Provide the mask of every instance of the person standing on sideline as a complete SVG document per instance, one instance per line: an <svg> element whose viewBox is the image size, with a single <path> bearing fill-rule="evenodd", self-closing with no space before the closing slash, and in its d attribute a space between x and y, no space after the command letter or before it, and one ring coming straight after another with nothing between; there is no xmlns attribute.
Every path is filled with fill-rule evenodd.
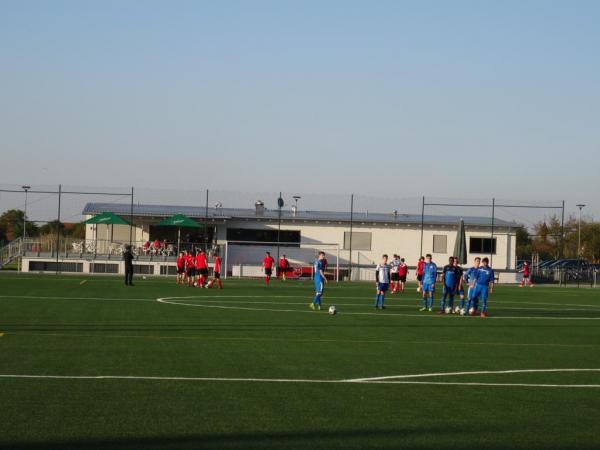
<svg viewBox="0 0 600 450"><path fill-rule="evenodd" d="M399 271L399 275L400 291L403 295L404 292L408 273L408 266L406 263L404 258L401 258L400 262Z"/></svg>
<svg viewBox="0 0 600 450"><path fill-rule="evenodd" d="M127 245L123 254L124 265L125 269L125 286L133 286L133 264L134 256L131 249L131 245Z"/></svg>
<svg viewBox="0 0 600 450"><path fill-rule="evenodd" d="M522 280L520 286L522 288L526 286L533 287L533 283L530 278L530 269L529 265L527 261L525 261L523 265L523 268L518 272L523 274L522 276Z"/></svg>

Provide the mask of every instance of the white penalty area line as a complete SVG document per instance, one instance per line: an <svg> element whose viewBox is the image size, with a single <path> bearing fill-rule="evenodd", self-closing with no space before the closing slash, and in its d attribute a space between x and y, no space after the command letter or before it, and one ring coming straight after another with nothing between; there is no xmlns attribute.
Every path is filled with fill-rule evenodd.
<svg viewBox="0 0 600 450"><path fill-rule="evenodd" d="M548 388L600 388L600 384L567 384L513 383L460 382L424 381L413 381L414 378L464 375L487 374L541 373L548 372L579 372L600 371L600 369L530 369L526 370L486 371L402 375L390 377L333 380L313 379L258 378L232 378L210 377L184 377L150 376L102 375L43 375L21 374L0 374L0 379L36 379L59 380L114 380L147 381L172 381L195 382L235 382L258 383L285 383L328 384L396 384L419 385L437 385L505 387Z"/></svg>
<svg viewBox="0 0 600 450"><path fill-rule="evenodd" d="M160 303L181 306L186 306L213 309L250 311L261 311L285 313L299 313L314 314L317 312L310 310L288 309L264 308L258 308L237 306L233 306L193 303L186 303L181 300L190 300L190 297L164 297L155 299ZM396 316L405 317L432 318L440 317L436 314L428 313L414 314L383 312L338 312L339 315L369 316L390 317ZM489 316L484 320L497 319L526 320L600 320L600 317L561 317L539 316ZM463 318L475 319L473 317L453 315L444 315L444 317ZM555 311L560 313L560 310Z"/></svg>
<svg viewBox="0 0 600 450"><path fill-rule="evenodd" d="M354 382L369 382L421 378L446 377L472 375L498 375L511 374L534 373L557 373L580 372L600 372L600 368L572 368L560 369L553 368L549 369L516 369L492 371L478 371L456 372L448 372L432 373L416 374L398 375L378 377L351 379L345 381Z"/></svg>

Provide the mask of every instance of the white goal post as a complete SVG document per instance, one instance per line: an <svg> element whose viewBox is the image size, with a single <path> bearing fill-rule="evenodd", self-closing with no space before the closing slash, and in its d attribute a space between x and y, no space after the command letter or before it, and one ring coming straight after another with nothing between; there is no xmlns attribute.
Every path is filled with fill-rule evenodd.
<svg viewBox="0 0 600 450"><path fill-rule="evenodd" d="M263 272L262 262L266 252L270 252L275 261L275 267L278 267L278 242L271 242L226 241L221 247L224 267L224 277L230 276L238 278L247 277L263 277ZM279 257L285 255L291 265L287 277L292 279L296 278L301 279L312 278L313 264L320 251L325 252L327 261L326 274L332 280L339 281L340 275L340 246L336 244L326 244L318 243L312 244L279 242ZM272 273L275 277L276 272Z"/></svg>

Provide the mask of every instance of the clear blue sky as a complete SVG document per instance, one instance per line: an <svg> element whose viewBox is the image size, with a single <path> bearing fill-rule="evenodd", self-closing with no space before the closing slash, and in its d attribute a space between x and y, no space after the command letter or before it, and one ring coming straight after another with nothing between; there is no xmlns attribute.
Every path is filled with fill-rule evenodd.
<svg viewBox="0 0 600 450"><path fill-rule="evenodd" d="M0 183L69 184L228 189L249 191L350 192L387 196L495 197L535 200L567 200L571 211L577 201L589 204L588 213L600 217L600 1L361 1L137 1L5 1L0 2Z"/></svg>

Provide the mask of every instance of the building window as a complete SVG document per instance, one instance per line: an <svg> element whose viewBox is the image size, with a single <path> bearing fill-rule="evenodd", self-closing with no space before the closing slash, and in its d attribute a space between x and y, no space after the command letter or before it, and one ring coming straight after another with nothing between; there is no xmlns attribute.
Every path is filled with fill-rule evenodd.
<svg viewBox="0 0 600 450"><path fill-rule="evenodd" d="M235 242L236 244L255 245L260 245L263 243L276 243L278 240L278 230L274 229L255 229L227 228L227 240ZM279 236L279 241L281 246L296 247L300 247L301 235L300 231L292 230L281 230Z"/></svg>
<svg viewBox="0 0 600 450"><path fill-rule="evenodd" d="M447 235L433 235L433 253L441 253L443 254L447 253Z"/></svg>
<svg viewBox="0 0 600 450"><path fill-rule="evenodd" d="M470 253L489 254L496 254L496 238L493 239L489 238L484 238L470 237Z"/></svg>
<svg viewBox="0 0 600 450"><path fill-rule="evenodd" d="M352 250L361 250L370 251L371 249L372 233L368 232L352 232ZM344 250L350 250L350 232L344 232Z"/></svg>

